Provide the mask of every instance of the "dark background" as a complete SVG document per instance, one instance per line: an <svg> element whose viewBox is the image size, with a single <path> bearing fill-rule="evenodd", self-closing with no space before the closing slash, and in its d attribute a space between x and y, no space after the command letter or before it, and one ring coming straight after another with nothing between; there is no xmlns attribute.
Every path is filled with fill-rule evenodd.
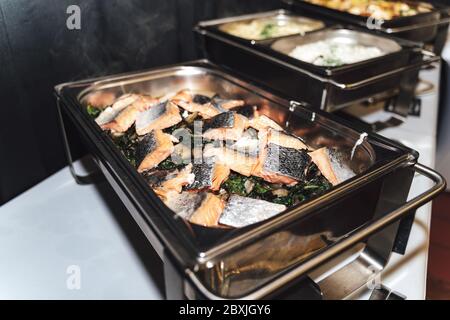
<svg viewBox="0 0 450 320"><path fill-rule="evenodd" d="M53 87L59 83L96 76L124 72L179 62L196 58L196 53L192 28L199 20L278 8L281 2L276 0L79 0L0 0L0 192L0 205L52 174L66 165L57 118ZM67 7L73 4L81 7L81 30L70 30L66 28ZM82 155L82 147L75 145L78 155Z"/></svg>

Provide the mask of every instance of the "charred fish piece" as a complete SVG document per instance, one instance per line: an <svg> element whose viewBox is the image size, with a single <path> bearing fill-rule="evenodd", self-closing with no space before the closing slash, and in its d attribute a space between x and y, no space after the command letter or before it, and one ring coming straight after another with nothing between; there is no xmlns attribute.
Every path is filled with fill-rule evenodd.
<svg viewBox="0 0 450 320"><path fill-rule="evenodd" d="M141 96L135 101L120 112L114 120L102 126L102 128L111 130L112 132L116 132L121 133L127 131L135 122L139 114L150 108L158 103L158 100L149 97Z"/></svg>
<svg viewBox="0 0 450 320"><path fill-rule="evenodd" d="M225 225L238 228L243 227L265 220L278 214L286 209L285 205L277 204L262 200L239 196L240 195L231 195L227 203L219 220L219 223Z"/></svg>
<svg viewBox="0 0 450 320"><path fill-rule="evenodd" d="M182 187L193 183L195 177L193 173L191 173L192 169L192 164L189 164L180 170L177 169L173 170L156 170L149 172L144 172L143 175L150 187L154 188L156 193L161 193L171 191L182 192Z"/></svg>
<svg viewBox="0 0 450 320"><path fill-rule="evenodd" d="M352 178L355 174L344 162L342 158L337 156L333 151L334 150L324 147L314 151L309 154L313 161L317 166L324 177L334 186L348 179Z"/></svg>
<svg viewBox="0 0 450 320"><path fill-rule="evenodd" d="M267 131L259 131L260 149L258 162L253 171L252 174L272 183L281 183L289 185L294 185L299 181L304 179L307 170L311 161L311 159L307 152L308 147L303 141L296 137L271 129Z"/></svg>
<svg viewBox="0 0 450 320"><path fill-rule="evenodd" d="M136 94L125 94L118 98L113 104L113 105L103 110L95 120L98 125L102 127L113 121L123 110L132 104L140 98L140 96Z"/></svg>
<svg viewBox="0 0 450 320"><path fill-rule="evenodd" d="M205 146L204 155L206 157L216 157L216 161L228 167L232 170L241 174L247 177L251 175L254 170L254 168L257 164L259 159L257 155L245 153L230 148L226 146L214 146L213 144L209 144Z"/></svg>
<svg viewBox="0 0 450 320"><path fill-rule="evenodd" d="M151 188L156 188L161 186L164 181L166 181L167 177L173 175L175 171L167 170L162 170L154 169L156 170L151 170L143 172L142 176L147 183Z"/></svg>
<svg viewBox="0 0 450 320"><path fill-rule="evenodd" d="M203 118L207 119L216 116L224 111L216 108L210 101L203 103L201 103L207 100L198 96L195 103L194 98L197 96L188 90L184 90L177 93L171 100L174 104L187 111L192 113L196 113L200 114Z"/></svg>
<svg viewBox="0 0 450 320"><path fill-rule="evenodd" d="M195 94L193 97L192 101L195 103L202 105L206 104L211 102L212 100L211 98L205 95L199 94Z"/></svg>
<svg viewBox="0 0 450 320"><path fill-rule="evenodd" d="M138 166L138 172L141 172L152 169L168 157L173 151L174 147L172 141L171 136L162 132L162 130L154 130L149 133L142 138L138 143L136 149L136 159Z"/></svg>
<svg viewBox="0 0 450 320"><path fill-rule="evenodd" d="M229 100L223 99L216 97L212 98L212 99L206 96L198 94L194 94L188 90L182 90L174 96L171 100L177 105L187 111L192 113L197 112L205 119L208 119L217 115L221 113L226 112L235 107L244 105L244 100Z"/></svg>
<svg viewBox="0 0 450 320"><path fill-rule="evenodd" d="M291 183L283 182L285 177L293 179L296 181L302 181L305 177L306 171L311 161L311 158L306 151L281 146L271 143L269 143L267 147L267 151L263 166L262 174L263 178L271 182L275 182L274 179L282 183L293 184Z"/></svg>
<svg viewBox="0 0 450 320"><path fill-rule="evenodd" d="M248 105L244 105L239 107L233 108L233 111L244 116L249 119L254 117L255 111L257 108L256 106Z"/></svg>
<svg viewBox="0 0 450 320"><path fill-rule="evenodd" d="M214 97L211 102L216 109L219 110L223 110L223 112L225 112L235 108L244 106L245 102L242 100L223 99L218 97Z"/></svg>
<svg viewBox="0 0 450 320"><path fill-rule="evenodd" d="M224 203L223 200L211 193L203 192L198 193L184 192L178 193L173 191L165 194L163 200L166 205L179 216L193 223L207 227L217 227L219 223L219 219L224 207Z"/></svg>
<svg viewBox="0 0 450 320"><path fill-rule="evenodd" d="M307 170L311 161L310 157L307 153L307 146L300 140L295 137L273 130L259 132L260 148L258 162L255 166L252 174L272 183L281 183L289 185L294 185L299 181L304 179Z"/></svg>
<svg viewBox="0 0 450 320"><path fill-rule="evenodd" d="M242 135L246 127L247 118L234 112L225 112L204 121L203 130L204 128L203 136L205 139L212 140L238 140Z"/></svg>
<svg viewBox="0 0 450 320"><path fill-rule="evenodd" d="M179 108L174 104L169 101L165 101L158 104L152 106L146 110L142 112L137 115L136 124L136 131L138 135L143 135L153 130L160 129L165 129L177 124L182 121Z"/></svg>
<svg viewBox="0 0 450 320"><path fill-rule="evenodd" d="M219 190L221 185L228 177L230 173L230 169L225 165L218 162L215 157L203 158L202 163L193 165L192 173L194 174L194 180L191 184L186 187L187 190L195 190L199 191L208 189L209 190L215 191Z"/></svg>

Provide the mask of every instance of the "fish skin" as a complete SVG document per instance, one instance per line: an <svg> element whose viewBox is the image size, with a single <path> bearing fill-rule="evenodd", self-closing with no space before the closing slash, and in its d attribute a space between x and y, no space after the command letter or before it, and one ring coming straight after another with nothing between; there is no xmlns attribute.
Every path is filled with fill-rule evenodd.
<svg viewBox="0 0 450 320"><path fill-rule="evenodd" d="M209 147L209 144L208 147L205 147L204 156L213 156L217 157L217 162L224 165L228 167L232 170L241 174L247 177L251 175L254 169L258 162L258 157L250 154L245 154L227 147L222 146L216 147Z"/></svg>
<svg viewBox="0 0 450 320"><path fill-rule="evenodd" d="M206 197L200 206L193 213L189 219L190 222L199 225L206 227L219 227L219 220L223 211L225 205L223 200L217 196L211 193L207 193Z"/></svg>
<svg viewBox="0 0 450 320"><path fill-rule="evenodd" d="M180 217L189 221L192 223L208 227L217 227L219 219L225 205L223 200L213 194L205 192L194 193L190 192L184 192L178 193L173 191L165 194L163 198L163 202Z"/></svg>
<svg viewBox="0 0 450 320"><path fill-rule="evenodd" d="M187 111L192 113L197 112L205 119L208 119L217 115L222 111L218 110L209 102L202 104L194 102L193 100L195 96L190 91L186 90L182 90L175 95L171 100L174 104Z"/></svg>
<svg viewBox="0 0 450 320"><path fill-rule="evenodd" d="M338 184L339 182L334 171L333 170L329 156L326 147L324 147L310 153L313 162L315 163L322 174L333 186Z"/></svg>
<svg viewBox="0 0 450 320"><path fill-rule="evenodd" d="M167 158L172 153L174 148L170 135L166 134L160 130L154 130L143 137L138 143L136 150L136 160L138 164L138 172L142 172L147 170L152 169Z"/></svg>
<svg viewBox="0 0 450 320"><path fill-rule="evenodd" d="M189 164L180 170L177 169L173 170L156 170L149 172L145 172L142 174L147 183L154 189L157 194L163 193L169 191L175 191L179 193L182 191L182 187L191 184L194 180L195 176L191 173L192 169L192 164Z"/></svg>
<svg viewBox="0 0 450 320"><path fill-rule="evenodd" d="M235 124L235 114L232 112L225 112L204 121L204 131L211 130L209 129L226 128L233 128Z"/></svg>
<svg viewBox="0 0 450 320"><path fill-rule="evenodd" d="M184 219L189 220L193 213L200 207L202 203L206 198L207 192L191 193L193 192L183 192L179 193L175 191L170 191L163 194L158 194L162 199L165 204L174 212L179 216Z"/></svg>
<svg viewBox="0 0 450 320"><path fill-rule="evenodd" d="M280 183L288 185L294 185L304 177L304 172L311 161L309 156L306 151L307 146L299 139L285 133L271 129L259 131L258 136L260 142L258 163L255 166L252 174L272 183Z"/></svg>
<svg viewBox="0 0 450 320"><path fill-rule="evenodd" d="M194 174L194 180L191 184L186 187L187 190L195 190L199 191L207 189L214 191L219 190L222 183L229 177L230 169L226 166L217 162L215 157L210 157L208 158L204 157L202 163L193 165L192 173Z"/></svg>
<svg viewBox="0 0 450 320"><path fill-rule="evenodd" d="M221 99L216 97L212 99L208 97L201 95L195 95L191 92L187 90L182 90L175 95L171 100L174 103L185 110L192 113L197 112L205 119L208 119L228 111L232 108L244 105L244 100L233 100Z"/></svg>
<svg viewBox="0 0 450 320"><path fill-rule="evenodd" d="M262 221L274 216L286 210L286 206L269 202L268 201L239 196L233 194L229 198L220 218L218 223L225 225L238 228L242 227Z"/></svg>
<svg viewBox="0 0 450 320"><path fill-rule="evenodd" d="M192 164L189 164L179 171L177 170L172 174L167 176L165 180L161 183L160 188L161 190L166 191L171 190L175 191L179 193L182 191L182 187L193 183L195 176L192 172Z"/></svg>
<svg viewBox="0 0 450 320"><path fill-rule="evenodd" d="M250 119L254 117L257 111L257 107L256 106L248 105L243 105L243 106L232 109L237 113L240 114Z"/></svg>
<svg viewBox="0 0 450 320"><path fill-rule="evenodd" d="M180 114L180 111L176 105L170 102L166 101L153 106L142 112L137 116L136 123L136 131L138 135L143 135L153 130L160 129L165 129L177 124L183 120Z"/></svg>
<svg viewBox="0 0 450 320"><path fill-rule="evenodd" d="M192 101L195 103L202 105L208 103L210 103L212 99L210 97L203 95L199 94L195 94L193 97Z"/></svg>
<svg viewBox="0 0 450 320"><path fill-rule="evenodd" d="M151 171L147 171L142 173L142 175L144 179L150 187L155 188L160 187L164 181L166 181L167 177L173 175L174 172L170 170L155 170Z"/></svg>
<svg viewBox="0 0 450 320"><path fill-rule="evenodd" d="M247 120L245 117L234 112L225 112L207 120L205 120L204 127L203 138L210 140L233 140L235 141L242 137L244 131L247 126Z"/></svg>
<svg viewBox="0 0 450 320"><path fill-rule="evenodd" d="M323 147L308 154L311 156L312 160L317 166L324 177L334 186L348 179L352 178L355 174L347 165L338 159L333 153L332 149L325 147Z"/></svg>
<svg viewBox="0 0 450 320"><path fill-rule="evenodd" d="M212 104L219 110L224 110L224 112L228 111L235 108L240 107L245 105L245 101L243 100L224 99L215 97L212 101Z"/></svg>
<svg viewBox="0 0 450 320"><path fill-rule="evenodd" d="M186 187L187 190L202 190L209 189L212 184L212 180L214 169L215 164L211 157L203 160L201 164L194 164L192 172L195 177L193 183Z"/></svg>
<svg viewBox="0 0 450 320"><path fill-rule="evenodd" d="M311 158L305 151L281 146L271 143L267 144L267 153L263 167L263 172L271 172L279 174L283 176L291 178L297 181L302 181L305 177L305 172L309 166Z"/></svg>
<svg viewBox="0 0 450 320"><path fill-rule="evenodd" d="M158 100L147 97L142 96L137 99L131 104L121 111L112 121L101 126L103 130L110 130L114 132L122 133L127 131L135 122L139 114L150 108L158 102Z"/></svg>
<svg viewBox="0 0 450 320"><path fill-rule="evenodd" d="M95 121L99 126L103 126L112 121L120 114L120 112L133 103L139 98L139 95L133 94L126 94L119 97L113 104L113 105L103 110L95 120Z"/></svg>

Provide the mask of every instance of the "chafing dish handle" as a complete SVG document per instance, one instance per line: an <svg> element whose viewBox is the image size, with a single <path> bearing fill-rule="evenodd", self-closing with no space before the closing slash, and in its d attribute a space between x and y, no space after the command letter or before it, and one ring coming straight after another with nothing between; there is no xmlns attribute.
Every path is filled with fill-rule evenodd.
<svg viewBox="0 0 450 320"><path fill-rule="evenodd" d="M437 26L450 23L450 17L447 17L437 21L418 23L401 27L397 27L387 28L381 27L378 29L389 34L393 34L403 32L415 30L422 28L429 27Z"/></svg>
<svg viewBox="0 0 450 320"><path fill-rule="evenodd" d="M102 175L100 171L92 172L82 176L82 175L77 174L75 167L74 167L72 155L68 138L66 129L63 118L61 107L61 102L59 97L57 95L56 101L58 117L61 131L62 140L64 147L65 152L71 174L76 182L78 184L82 185L96 183L102 180Z"/></svg>
<svg viewBox="0 0 450 320"><path fill-rule="evenodd" d="M410 200L397 209L392 211L376 221L349 235L344 239L331 247L320 255L312 258L305 263L285 273L268 284L260 288L245 296L238 298L246 300L261 299L265 297L306 273L314 268L362 241L391 224L430 201L446 188L446 181L440 174L430 168L418 163L411 168L416 172L428 178L434 182L434 186ZM224 298L211 293L202 283L197 277L195 273L188 269L185 270L188 277L204 296L210 299L214 299L223 300Z"/></svg>
<svg viewBox="0 0 450 320"><path fill-rule="evenodd" d="M363 80L352 83L347 83L347 84L334 81L330 79L324 80L339 88L343 90L354 90L364 86L383 79L387 77L392 76L398 73L408 71L417 70L425 66L431 65L433 63L440 61L440 57L434 54L433 52L425 50L420 50L424 58L422 60L406 66L391 70L387 72L370 77Z"/></svg>

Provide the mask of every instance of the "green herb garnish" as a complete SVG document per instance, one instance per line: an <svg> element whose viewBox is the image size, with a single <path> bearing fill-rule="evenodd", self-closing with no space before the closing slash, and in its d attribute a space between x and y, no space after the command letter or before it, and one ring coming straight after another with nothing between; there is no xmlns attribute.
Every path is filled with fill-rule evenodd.
<svg viewBox="0 0 450 320"><path fill-rule="evenodd" d="M267 182L264 182L264 180L260 178L252 177L252 181L254 184L254 186L252 190L252 193L255 193L259 195L262 195L269 191L273 189Z"/></svg>
<svg viewBox="0 0 450 320"><path fill-rule="evenodd" d="M222 186L227 192L244 196L247 194L245 186L245 183L247 179L243 176L239 174L232 173L229 177L223 184Z"/></svg>
<svg viewBox="0 0 450 320"><path fill-rule="evenodd" d="M88 105L86 110L87 110L88 115L92 117L93 118L97 118L98 116L101 112L101 110L97 108L92 106L93 105Z"/></svg>
<svg viewBox="0 0 450 320"><path fill-rule="evenodd" d="M132 166L136 167L137 163L136 162L135 152L136 146L138 139L134 126L133 126L122 135L117 137L113 137L114 142L118 147L130 163Z"/></svg>
<svg viewBox="0 0 450 320"><path fill-rule="evenodd" d="M170 157L169 157L158 165L158 168L166 170L169 170L176 169L179 165L173 162Z"/></svg>
<svg viewBox="0 0 450 320"><path fill-rule="evenodd" d="M267 38L271 37L277 25L269 23L267 24L266 24L260 33L261 38L262 37Z"/></svg>

